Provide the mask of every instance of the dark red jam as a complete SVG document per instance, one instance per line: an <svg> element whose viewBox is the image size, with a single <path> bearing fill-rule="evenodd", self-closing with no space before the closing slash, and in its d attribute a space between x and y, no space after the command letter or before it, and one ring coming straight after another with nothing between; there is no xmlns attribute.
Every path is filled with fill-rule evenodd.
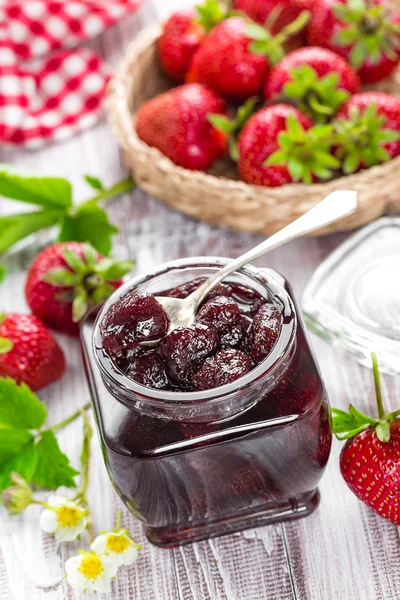
<svg viewBox="0 0 400 600"><path fill-rule="evenodd" d="M238 285L219 284L206 299L200 308L193 325L176 329L168 334L169 323L168 316L153 295L132 293L125 296L109 308L101 323L103 346L113 361L129 378L147 387L187 392L210 389L230 383L246 374L266 358L274 346L280 330L281 316L273 303L266 300L254 291ZM185 298L199 286L203 279L197 279L158 295ZM151 351L139 346L140 342L161 339Z"/></svg>
<svg viewBox="0 0 400 600"><path fill-rule="evenodd" d="M192 327L167 335L167 319L151 295L135 295L136 283L131 290L99 317L100 328L89 319L82 329L83 349L107 468L114 487L124 502L143 523L150 542L167 547L285 519L291 519L310 514L318 502L317 486L328 460L331 443L330 413L324 386L306 337L296 302L287 283L284 291L293 299L289 311L277 311L277 304L246 287L230 284L220 285L203 304ZM185 297L200 283L191 281L168 292L172 296ZM137 350L137 340L153 337L163 339L155 349ZM226 413L213 417L215 402L222 402ZM290 342L284 340L285 327L292 331ZM211 411L198 417L200 408Z"/></svg>

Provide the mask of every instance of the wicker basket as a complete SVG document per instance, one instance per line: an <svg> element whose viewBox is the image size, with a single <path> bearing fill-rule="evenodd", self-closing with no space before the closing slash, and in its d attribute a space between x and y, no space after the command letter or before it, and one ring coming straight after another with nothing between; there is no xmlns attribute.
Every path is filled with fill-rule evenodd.
<svg viewBox="0 0 400 600"><path fill-rule="evenodd" d="M108 88L107 106L108 116L123 150L123 156L138 185L173 208L190 216L239 231L273 233L300 216L333 190L342 189L354 189L360 192L358 210L354 215L320 230L321 234L351 229L369 222L385 213L400 210L400 193L397 179L400 169L400 157L387 163L356 174L313 185L294 184L273 188L250 185L238 180L234 167L228 158L219 160L209 173L188 170L175 165L155 148L150 147L138 138L133 125L134 115L144 101L172 86L159 69L157 54L157 39L161 30L157 27L143 32L127 49L126 55ZM379 89L400 95L400 71L395 77L380 84Z"/></svg>

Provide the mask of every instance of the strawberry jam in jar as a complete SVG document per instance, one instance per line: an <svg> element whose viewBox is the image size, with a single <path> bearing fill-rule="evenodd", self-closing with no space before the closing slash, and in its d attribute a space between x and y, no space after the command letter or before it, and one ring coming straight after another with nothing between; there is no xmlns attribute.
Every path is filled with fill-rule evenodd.
<svg viewBox="0 0 400 600"><path fill-rule="evenodd" d="M198 311L194 325L168 334L168 319L153 295L185 297L205 278L227 263L228 259L204 257L180 260L164 264L149 274L135 278L116 291L96 317L89 315L81 330L85 361L106 467L115 489L129 509L143 522L148 539L156 545L168 547L310 514L320 501L317 486L328 460L331 444L331 429L329 405L319 371L305 335L303 324L289 285L278 273L249 266L240 269L211 292ZM138 341L161 339L152 348L138 346Z"/></svg>

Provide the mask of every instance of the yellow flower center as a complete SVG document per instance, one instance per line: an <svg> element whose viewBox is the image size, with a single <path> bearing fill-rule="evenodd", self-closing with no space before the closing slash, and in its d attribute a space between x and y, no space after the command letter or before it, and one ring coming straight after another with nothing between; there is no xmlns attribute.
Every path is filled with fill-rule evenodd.
<svg viewBox="0 0 400 600"><path fill-rule="evenodd" d="M57 517L59 522L62 527L74 527L80 524L81 517L83 512L79 509L74 507L66 506L62 506L57 509Z"/></svg>
<svg viewBox="0 0 400 600"><path fill-rule="evenodd" d="M130 544L128 539L124 535L120 534L109 534L107 538L106 545L107 550L111 552L119 554L125 552L127 548L128 548Z"/></svg>
<svg viewBox="0 0 400 600"><path fill-rule="evenodd" d="M84 558L81 563L79 570L86 578L92 580L97 579L104 570L102 563L99 557L90 555Z"/></svg>

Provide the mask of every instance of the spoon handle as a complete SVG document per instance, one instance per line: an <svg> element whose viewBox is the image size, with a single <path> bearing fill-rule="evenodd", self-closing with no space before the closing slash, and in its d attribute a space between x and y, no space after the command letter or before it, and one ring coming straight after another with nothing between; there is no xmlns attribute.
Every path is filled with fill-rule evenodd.
<svg viewBox="0 0 400 600"><path fill-rule="evenodd" d="M228 263L226 266L219 270L202 284L191 296L192 300L198 305L215 285L222 281L228 275L258 258L267 252L280 246L289 241L323 227L355 212L357 205L358 192L354 191L336 190L319 203L299 218L288 225L246 253Z"/></svg>

